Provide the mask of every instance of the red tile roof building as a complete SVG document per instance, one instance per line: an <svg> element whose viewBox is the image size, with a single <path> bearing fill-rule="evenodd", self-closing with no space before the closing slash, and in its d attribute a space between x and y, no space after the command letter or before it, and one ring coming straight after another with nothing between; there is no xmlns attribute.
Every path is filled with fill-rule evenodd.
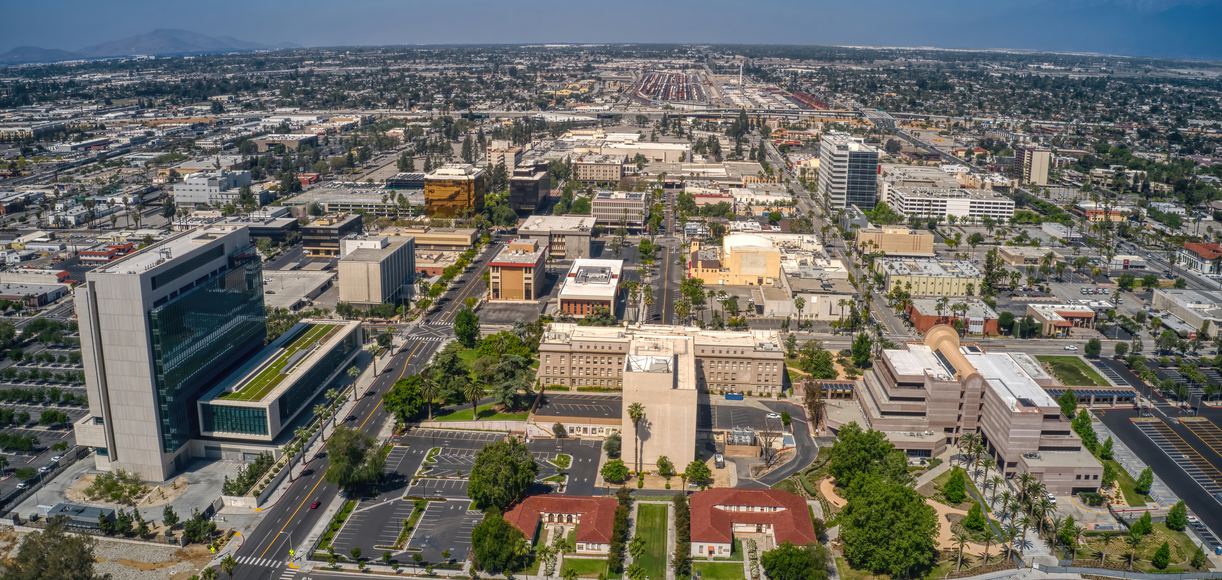
<svg viewBox="0 0 1222 580"><path fill-rule="evenodd" d="M1222 274L1222 245L1216 243L1186 242L1178 253L1178 262L1188 269L1202 275L1217 275Z"/></svg>
<svg viewBox="0 0 1222 580"><path fill-rule="evenodd" d="M784 491L729 488L717 488L695 493L690 497L691 529L691 556L697 557L730 556L734 533L766 533L772 535L776 545L787 542L799 546L818 542L807 505L801 497Z"/></svg>
<svg viewBox="0 0 1222 580"><path fill-rule="evenodd" d="M617 501L614 497L565 496L555 495L536 495L528 497L504 514L506 521L522 532L533 543L542 524L576 526L575 539L575 551L585 553L609 553Z"/></svg>

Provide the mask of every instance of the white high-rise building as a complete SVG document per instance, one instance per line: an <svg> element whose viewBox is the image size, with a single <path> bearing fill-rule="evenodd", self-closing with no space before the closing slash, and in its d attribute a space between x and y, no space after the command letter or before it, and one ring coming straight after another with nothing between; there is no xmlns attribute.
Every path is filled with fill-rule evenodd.
<svg viewBox="0 0 1222 580"><path fill-rule="evenodd" d="M1047 148L1033 146L1022 149L1022 182L1030 184L1044 186L1048 184L1048 178L1051 161L1051 151Z"/></svg>

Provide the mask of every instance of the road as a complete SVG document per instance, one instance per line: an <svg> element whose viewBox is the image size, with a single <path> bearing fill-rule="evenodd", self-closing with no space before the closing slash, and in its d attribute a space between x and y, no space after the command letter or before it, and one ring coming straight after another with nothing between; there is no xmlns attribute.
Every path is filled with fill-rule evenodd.
<svg viewBox="0 0 1222 580"><path fill-rule="evenodd" d="M468 270L457 277L460 285L456 291L453 287L440 297L434 313L428 319L429 324L452 324L458 312L463 306L467 298L472 297L478 301L484 297L487 286L483 278L483 273L487 270L488 264L504 246L504 242L494 241L483 252L478 255Z"/></svg>
<svg viewBox="0 0 1222 580"><path fill-rule="evenodd" d="M335 485L325 482L322 477L327 467L327 459L317 458L308 463L279 499L266 510L262 520L253 531L241 539L242 544L233 556L239 561L234 577L240 579L254 579L280 578L287 568L290 547L296 548L299 557L307 547L301 544L306 533L316 525L324 510L308 507L315 499L325 506L336 500L340 492ZM390 416L382 407L380 394L401 377L419 371L439 347L439 342L413 340L414 333L409 332L405 348L394 356L371 386L375 392L361 398L350 413L354 418L355 429L376 437Z"/></svg>

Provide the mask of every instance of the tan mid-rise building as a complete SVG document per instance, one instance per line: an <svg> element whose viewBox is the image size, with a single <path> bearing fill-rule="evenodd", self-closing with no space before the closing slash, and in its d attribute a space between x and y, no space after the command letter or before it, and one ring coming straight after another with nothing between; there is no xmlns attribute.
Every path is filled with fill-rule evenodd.
<svg viewBox="0 0 1222 580"><path fill-rule="evenodd" d="M885 349L856 387L857 398L869 427L882 432L898 448L913 456L934 457L969 433L979 433L989 455L1007 477L1027 472L1039 478L1052 493L1063 494L1098 490L1103 466L1085 449L1045 387L1056 385L1035 359L1024 353L987 353L975 345L961 345L957 331L944 324L930 330L922 343L909 344L905 349Z"/></svg>
<svg viewBox="0 0 1222 580"><path fill-rule="evenodd" d="M544 264L546 257L546 247L533 240L518 239L510 242L489 263L489 288L488 299L492 301L529 301L538 300L540 293L540 286L543 282L545 273Z"/></svg>
<svg viewBox="0 0 1222 580"><path fill-rule="evenodd" d="M622 370L623 391L621 425L623 435L622 458L631 469L655 470L658 457L666 456L674 465L686 465L695 459L697 416L697 389L694 342L690 335L640 333L628 342ZM633 404L640 404L645 416L639 423L634 423L630 410Z"/></svg>
<svg viewBox="0 0 1222 580"><path fill-rule="evenodd" d="M886 293L896 289L903 289L913 296L959 296L974 295L979 289L983 275L973 262L965 260L950 260L930 258L913 258L885 257L874 260L874 272L883 276Z"/></svg>
<svg viewBox="0 0 1222 580"><path fill-rule="evenodd" d="M580 326L572 323L553 323L548 326L540 345L540 364L537 371L537 384L541 386L558 386L576 390L582 387L622 389L624 360L632 340L638 336L686 336L692 339L695 358L697 388L712 393L738 392L754 395L773 395L782 391L785 383L784 356L779 333L767 330L741 331L716 331L691 327L656 325L621 327Z"/></svg>
<svg viewBox="0 0 1222 580"><path fill-rule="evenodd" d="M864 253L879 253L885 256L909 256L930 257L934 256L934 235L928 231L920 231L900 226L882 226L884 227L858 230L856 240L857 247Z"/></svg>
<svg viewBox="0 0 1222 580"><path fill-rule="evenodd" d="M409 298L416 269L415 263L414 240L410 238L364 237L340 240L342 256L338 263L339 301L351 304L376 304L391 303Z"/></svg>
<svg viewBox="0 0 1222 580"><path fill-rule="evenodd" d="M702 279L706 286L771 286L781 277L781 252L770 239L760 235L736 233L724 237L721 248L702 248L699 243L693 242L688 260L688 277Z"/></svg>
<svg viewBox="0 0 1222 580"><path fill-rule="evenodd" d="M454 217L472 214L482 210L487 186L487 177L485 168L462 164L447 164L426 175L424 192L426 213L431 217Z"/></svg>

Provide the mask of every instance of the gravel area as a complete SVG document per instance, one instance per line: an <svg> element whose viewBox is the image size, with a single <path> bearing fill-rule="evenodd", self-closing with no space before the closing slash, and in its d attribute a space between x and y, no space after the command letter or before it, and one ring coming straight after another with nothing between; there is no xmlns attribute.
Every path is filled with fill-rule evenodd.
<svg viewBox="0 0 1222 580"><path fill-rule="evenodd" d="M176 547L102 540L98 540L95 550L97 560L96 573L109 573L114 580L150 580L161 579L184 580L197 573L210 558L206 546L195 545L180 549Z"/></svg>

